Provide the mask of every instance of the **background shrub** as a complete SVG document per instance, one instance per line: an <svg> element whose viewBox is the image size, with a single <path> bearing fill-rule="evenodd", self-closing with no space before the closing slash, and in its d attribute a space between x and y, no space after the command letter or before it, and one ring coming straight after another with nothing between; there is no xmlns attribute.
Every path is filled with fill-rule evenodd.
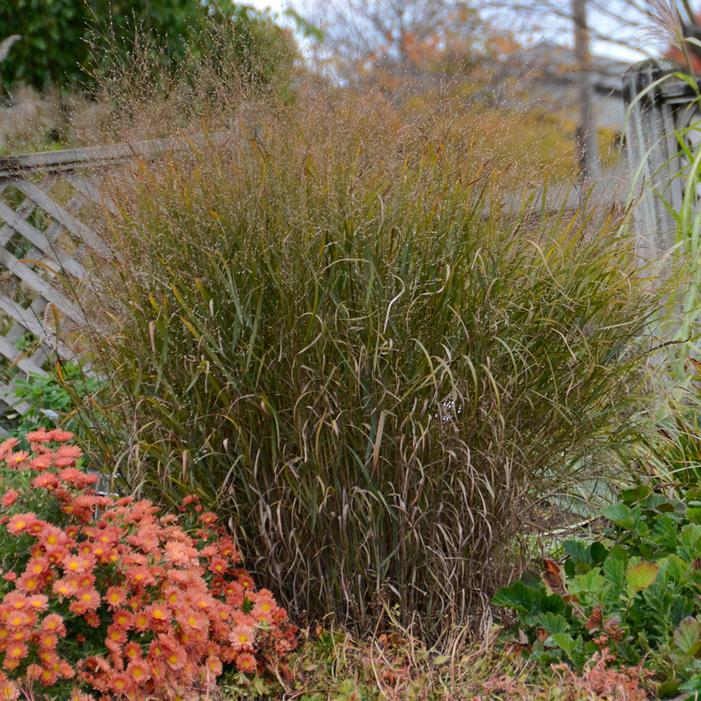
<svg viewBox="0 0 701 701"><path fill-rule="evenodd" d="M175 65L209 48L201 42L213 25L230 26L242 73L249 73L253 63L266 69L254 76L265 84L270 82L276 72L287 68L285 57L290 42L269 16L250 7L227 0L200 3L189 0L151 0L146 3L136 0L114 3L107 0L63 0L59 2L47 2L36 0L6 0L0 7L0 25L3 38L15 34L21 36L0 68L1 85L9 90L19 82L39 88L73 86L88 81L95 69L103 70L116 61L133 61L134 38L141 34L150 38L154 52L162 65Z"/></svg>
<svg viewBox="0 0 701 701"><path fill-rule="evenodd" d="M428 119L420 124L397 124L383 117L381 102L362 110L356 103L309 109L300 104L269 118L261 115L251 140L199 149L158 164L141 164L134 180L113 183L112 198L120 210L106 225L121 262L103 271L103 297L89 301L100 318L114 319L113 334L99 337L99 365L114 399L96 410L130 448L115 456L110 431L91 448L118 464L123 480L174 502L191 489L230 519L254 570L296 610L320 616L331 611L359 626L369 626L383 604L398 605L404 621L419 620L429 636L451 623L474 620L518 533L528 531L532 506L603 466L582 461L633 404L642 353L637 343L654 306L634 268L628 239L616 236L611 221L593 223L582 212L551 214L505 204L473 133L444 131Z"/></svg>

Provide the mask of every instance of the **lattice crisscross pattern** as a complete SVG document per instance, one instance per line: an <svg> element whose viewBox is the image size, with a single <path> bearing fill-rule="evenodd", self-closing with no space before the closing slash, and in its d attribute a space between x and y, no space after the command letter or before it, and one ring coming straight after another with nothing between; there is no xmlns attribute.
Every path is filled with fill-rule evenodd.
<svg viewBox="0 0 701 701"><path fill-rule="evenodd" d="M10 413L23 414L27 408L15 396L15 382L32 374L44 374L56 359L75 361L80 350L74 341L87 320L79 302L86 286L95 284L95 277L89 273L97 260L110 260L109 248L92 226L106 210L116 211L114 204L102 192L101 181L107 168L127 163L136 157L146 159L194 147L199 143L222 144L236 137L231 131L207 136L203 135L25 155L0 159L0 434L4 431L1 420Z"/></svg>
<svg viewBox="0 0 701 701"><path fill-rule="evenodd" d="M109 255L100 239L80 216L99 196L94 183L86 174L66 173L36 173L25 177L8 178L0 181L0 415L11 411L23 413L27 408L15 401L13 386L17 378L33 374L43 374L57 357L67 361L75 360L75 354L64 341L85 322L82 310L77 302L79 287L86 283L89 275L86 265L93 254Z"/></svg>

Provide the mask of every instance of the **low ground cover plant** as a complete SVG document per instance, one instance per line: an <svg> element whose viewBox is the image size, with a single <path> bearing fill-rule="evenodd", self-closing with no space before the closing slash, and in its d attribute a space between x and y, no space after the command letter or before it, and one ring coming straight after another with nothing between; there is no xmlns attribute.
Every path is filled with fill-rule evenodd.
<svg viewBox="0 0 701 701"><path fill-rule="evenodd" d="M654 675L659 696L701 692L701 492L698 487L685 489L679 497L642 485L622 493L620 501L603 509L601 515L608 525L598 538L591 540L568 540L563 543L561 562L547 559L541 577L530 574L497 593L493 600L494 605L510 608L517 613L519 632L515 647L547 666L564 662L580 671L594 655L606 655L614 665L631 666L644 664Z"/></svg>
<svg viewBox="0 0 701 701"><path fill-rule="evenodd" d="M269 590L258 590L244 568L235 541L219 526L216 515L204 510L195 496L183 500L180 515L162 515L150 501L95 494L93 487L98 477L76 467L82 455L78 447L69 443L72 435L66 431L40 429L27 435L30 451L17 450L18 439L10 438L0 445L2 508L0 523L0 616L1 698L33 697L56 699L144 699L199 698L213 691L225 668L251 675L283 664L285 656L295 645L295 630Z"/></svg>

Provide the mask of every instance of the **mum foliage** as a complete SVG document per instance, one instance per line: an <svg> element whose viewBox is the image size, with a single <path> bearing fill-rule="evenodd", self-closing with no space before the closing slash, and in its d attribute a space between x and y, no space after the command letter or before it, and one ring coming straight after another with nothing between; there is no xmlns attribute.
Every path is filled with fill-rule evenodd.
<svg viewBox="0 0 701 701"><path fill-rule="evenodd" d="M0 445L0 459L14 485L2 495L3 516L0 520L0 654L4 671L0 672L0 699L12 699L38 688L49 698L93 698L159 699L200 693L212 688L226 665L253 674L273 664L295 646L295 630L268 590L256 590L250 575L241 567L241 557L232 538L226 534L213 513L203 511L195 496L184 499L180 515L161 515L151 501L97 495L94 488L97 477L76 468L82 450L69 443L72 433L41 429L26 436L31 452L17 450L18 441L12 437Z"/></svg>

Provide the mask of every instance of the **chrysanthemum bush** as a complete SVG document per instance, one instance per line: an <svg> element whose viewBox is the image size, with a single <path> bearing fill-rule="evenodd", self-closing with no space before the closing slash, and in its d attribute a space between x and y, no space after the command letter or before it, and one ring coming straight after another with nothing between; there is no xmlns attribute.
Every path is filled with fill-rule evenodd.
<svg viewBox="0 0 701 701"><path fill-rule="evenodd" d="M43 429L27 434L30 451L17 450L18 442L14 437L0 444L0 487L5 484L0 522L0 699L14 699L23 694L52 698L103 699L197 698L214 688L225 667L250 675L284 663L285 655L295 647L295 630L269 590L257 590L232 539L218 523L216 515L205 511L195 496L184 499L180 515L162 515L152 501L98 495L94 487L98 476L79 469L81 452L68 432Z"/></svg>

